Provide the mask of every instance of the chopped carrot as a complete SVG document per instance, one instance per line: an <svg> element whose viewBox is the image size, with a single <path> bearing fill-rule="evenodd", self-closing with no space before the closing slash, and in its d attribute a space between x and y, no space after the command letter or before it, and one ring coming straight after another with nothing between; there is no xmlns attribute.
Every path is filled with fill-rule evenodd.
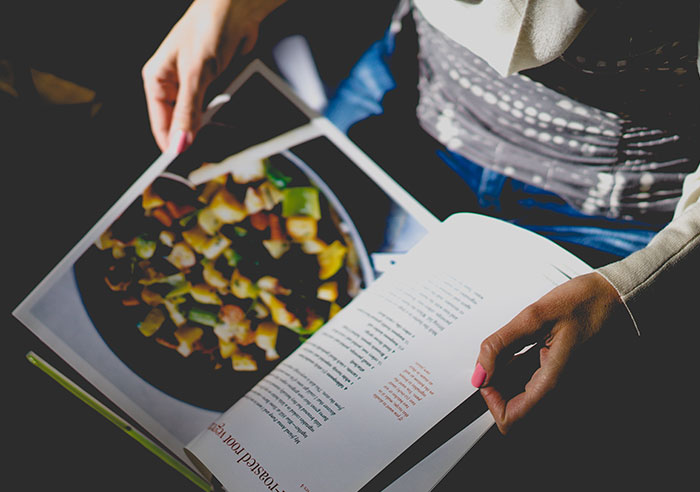
<svg viewBox="0 0 700 492"><path fill-rule="evenodd" d="M259 231L262 231L268 227L269 221L267 213L262 212L258 212L249 216L252 227Z"/></svg>
<svg viewBox="0 0 700 492"><path fill-rule="evenodd" d="M172 218L168 213L165 208L161 207L160 208L154 209L152 213L154 217L162 223L166 227L170 227L172 224Z"/></svg>
<svg viewBox="0 0 700 492"><path fill-rule="evenodd" d="M271 213L269 216L270 235L270 239L275 240L284 240L285 236L281 225L279 216Z"/></svg>
<svg viewBox="0 0 700 492"><path fill-rule="evenodd" d="M167 201L165 205L171 217L175 219L179 219L195 211L196 210L193 206L189 205L179 205L171 201Z"/></svg>

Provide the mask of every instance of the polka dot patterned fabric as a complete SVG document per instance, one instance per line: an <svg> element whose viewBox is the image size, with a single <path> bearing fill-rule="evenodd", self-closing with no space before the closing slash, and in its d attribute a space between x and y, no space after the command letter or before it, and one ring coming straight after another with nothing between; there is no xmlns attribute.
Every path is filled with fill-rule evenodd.
<svg viewBox="0 0 700 492"><path fill-rule="evenodd" d="M419 37L419 104L417 112L422 126L448 148L485 167L555 193L586 214L650 221L668 221L681 191L683 178L700 163L700 78L696 69L700 7L697 2L678 1L660 2L628 2L611 0L605 8L599 9L563 56L545 66L502 78L481 59L431 26L416 9L413 13Z"/></svg>

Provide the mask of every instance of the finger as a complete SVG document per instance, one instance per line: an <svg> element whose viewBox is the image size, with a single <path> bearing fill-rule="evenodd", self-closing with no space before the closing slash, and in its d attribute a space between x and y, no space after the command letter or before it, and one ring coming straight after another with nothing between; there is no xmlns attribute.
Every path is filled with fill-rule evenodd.
<svg viewBox="0 0 700 492"><path fill-rule="evenodd" d="M169 130L170 136L186 133L190 136L190 140L197 131L200 125L203 105L207 88L219 73L219 67L215 56L209 56L195 62L182 61L178 64L184 68L179 71L180 84L178 89Z"/></svg>
<svg viewBox="0 0 700 492"><path fill-rule="evenodd" d="M241 49L241 54L246 55L252 51L257 41L258 37L258 31L257 27L252 27L246 32L244 42Z"/></svg>
<svg viewBox="0 0 700 492"><path fill-rule="evenodd" d="M523 391L511 397L500 385L491 386L482 388L481 393L498 426L499 430L504 434L511 430L512 426L521 420L550 392L555 388L571 353L571 343L562 336L549 346L545 346L539 349L541 365L532 375L525 385Z"/></svg>
<svg viewBox="0 0 700 492"><path fill-rule="evenodd" d="M482 342L477 360L477 367L474 373L478 371L484 375L480 378L474 378L476 383L481 378L480 387L489 384L498 367L511 360L514 355L524 348L536 342L546 323L546 318L535 305L531 305L522 311L508 323L488 337Z"/></svg>
<svg viewBox="0 0 700 492"><path fill-rule="evenodd" d="M151 129L157 144L163 152L168 144L168 137L172 119L173 109L177 94L177 79L174 69L162 68L153 68L153 65L146 64L142 72L144 86L144 90Z"/></svg>

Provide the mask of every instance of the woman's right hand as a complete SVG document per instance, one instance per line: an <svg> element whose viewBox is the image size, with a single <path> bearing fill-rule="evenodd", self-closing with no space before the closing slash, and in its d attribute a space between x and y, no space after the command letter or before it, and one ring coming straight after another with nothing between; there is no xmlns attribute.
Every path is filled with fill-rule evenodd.
<svg viewBox="0 0 700 492"><path fill-rule="evenodd" d="M284 0L195 0L169 33L156 51L143 67L142 74L147 105L151 127L155 140L162 151L173 145L178 153L190 144L199 127L206 89L223 71L236 53L248 54L256 44L260 24L270 13L286 1Z"/></svg>

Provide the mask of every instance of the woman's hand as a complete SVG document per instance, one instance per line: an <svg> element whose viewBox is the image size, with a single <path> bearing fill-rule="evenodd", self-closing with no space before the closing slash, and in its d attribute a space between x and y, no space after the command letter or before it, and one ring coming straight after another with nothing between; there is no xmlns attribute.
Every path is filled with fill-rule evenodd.
<svg viewBox="0 0 700 492"><path fill-rule="evenodd" d="M204 98L207 87L228 65L236 53L246 54L251 51L257 40L260 23L286 0L195 0L183 16L176 24L154 54L143 67L142 73L151 129L159 147L164 151L171 145L176 145L179 152L190 144L199 127Z"/></svg>
<svg viewBox="0 0 700 492"><path fill-rule="evenodd" d="M483 341L471 384L478 387L501 432L505 434L532 409L555 387L572 355L577 348L604 328L616 323L626 313L618 293L608 281L596 272L574 278L557 287L525 309L502 328ZM512 364L519 356L514 355L533 343L538 345L531 350L539 350L539 368L533 372L521 392L512 397L505 388L517 364ZM624 329L634 330L625 324Z"/></svg>

